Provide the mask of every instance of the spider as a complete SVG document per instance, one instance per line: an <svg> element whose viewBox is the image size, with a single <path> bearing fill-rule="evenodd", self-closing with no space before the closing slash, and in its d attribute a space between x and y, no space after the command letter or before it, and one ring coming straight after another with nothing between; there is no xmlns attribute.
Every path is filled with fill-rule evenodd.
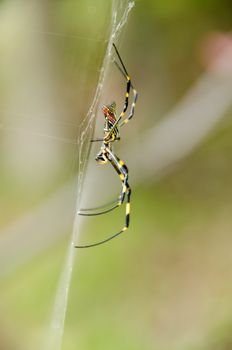
<svg viewBox="0 0 232 350"><path fill-rule="evenodd" d="M103 165L109 163L111 164L117 173L122 183L121 193L117 201L112 202L106 205L99 207L80 210L79 215L88 216L100 215L111 211L119 207L126 201L125 223L122 229L118 232L103 240L91 244L74 246L77 248L87 248L97 246L107 242L118 236L127 230L129 226L130 216L130 205L131 189L128 182L128 169L125 163L113 152L113 142L120 140L120 133L119 131L122 126L128 123L133 116L138 94L131 83L131 79L128 73L120 55L114 43L113 46L121 66L115 60L114 62L119 70L126 80L126 89L124 105L122 112L117 117L116 110L116 104L114 101L109 105L105 105L101 108L105 118L103 139L94 139L90 142L102 142L100 150L95 159L97 163ZM131 88L133 91L133 100L128 115L124 119L128 107ZM112 205L110 209L103 209L110 205ZM101 210L96 212L91 212L95 210Z"/></svg>

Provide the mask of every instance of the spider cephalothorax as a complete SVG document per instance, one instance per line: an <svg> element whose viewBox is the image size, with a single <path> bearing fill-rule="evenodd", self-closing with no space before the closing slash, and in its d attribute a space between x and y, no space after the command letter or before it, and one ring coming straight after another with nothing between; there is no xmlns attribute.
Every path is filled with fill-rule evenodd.
<svg viewBox="0 0 232 350"><path fill-rule="evenodd" d="M124 162L113 152L113 142L120 139L119 128L128 123L134 114L134 110L138 95L132 84L124 64L115 45L113 44L115 50L121 66L116 62L115 63L117 67L127 81L124 105L123 109L119 115L116 114L116 104L114 101L109 105L104 105L102 109L105 119L103 134L103 138L91 140L93 142L102 142L100 150L95 159L98 164L102 164L111 163L118 175L122 183L121 193L117 200L107 205L95 208L83 209L79 212L80 215L89 216L100 215L111 211L122 205L126 200L126 206L125 223L120 231L101 241L91 244L75 246L78 248L86 248L96 246L104 243L114 238L124 232L129 227L130 211L130 205L131 189L128 182L128 169ZM129 97L131 89L133 90L133 100L128 115L124 119L127 108L128 110Z"/></svg>
<svg viewBox="0 0 232 350"><path fill-rule="evenodd" d="M113 102L109 105L104 105L102 106L102 110L104 114L106 120L110 120L108 121L111 122L112 126L115 123L116 119L116 104L117 103Z"/></svg>
<svg viewBox="0 0 232 350"><path fill-rule="evenodd" d="M104 129L104 133L102 141L102 145L99 152L95 158L96 161L100 164L104 164L108 163L109 159L109 155L106 149L107 146L111 148L111 143L117 139L118 140L120 139L119 132L118 128L117 127L111 132L113 128L116 121L116 103L114 102L109 105L105 105L101 108L104 114L105 120Z"/></svg>

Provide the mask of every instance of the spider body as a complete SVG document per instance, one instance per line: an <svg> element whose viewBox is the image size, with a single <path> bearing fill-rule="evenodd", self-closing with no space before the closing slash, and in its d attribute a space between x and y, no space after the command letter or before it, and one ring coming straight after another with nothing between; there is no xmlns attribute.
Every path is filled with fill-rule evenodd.
<svg viewBox="0 0 232 350"><path fill-rule="evenodd" d="M119 129L115 124L117 120L116 113L116 103L114 102L107 106L103 106L102 109L105 118L104 133L103 142L106 144L112 142L116 140L120 140Z"/></svg>
<svg viewBox="0 0 232 350"><path fill-rule="evenodd" d="M117 173L122 183L121 192L117 200L107 205L95 208L83 209L79 212L79 215L88 216L101 215L109 212L117 208L126 202L125 223L121 230L105 239L101 241L92 244L75 246L78 248L87 248L100 245L116 237L127 230L129 226L130 216L130 205L131 189L128 182L129 175L128 174L128 169L125 163L113 152L113 142L120 140L120 133L119 131L122 126L128 123L133 116L138 94L132 84L124 64L115 45L113 44L117 56L121 65L121 66L115 61L117 67L126 80L126 90L123 110L121 112L117 117L115 101L108 105L103 105L102 110L105 119L102 139L95 139L90 142L102 142L99 152L95 158L98 164L105 164L110 163ZM129 95L132 88L133 94L133 100L128 115L125 115L127 111L129 103ZM107 208L110 204L111 208Z"/></svg>
<svg viewBox="0 0 232 350"><path fill-rule="evenodd" d="M111 151L112 149L112 145L110 144L116 140L120 140L119 130L118 127L117 127L113 129L114 125L116 121L116 103L114 102L106 107L105 105L101 108L105 118L104 131L104 132L101 149L100 150L95 159L99 164L105 164L109 162L108 156L109 158L108 152L106 152L106 148L109 147Z"/></svg>

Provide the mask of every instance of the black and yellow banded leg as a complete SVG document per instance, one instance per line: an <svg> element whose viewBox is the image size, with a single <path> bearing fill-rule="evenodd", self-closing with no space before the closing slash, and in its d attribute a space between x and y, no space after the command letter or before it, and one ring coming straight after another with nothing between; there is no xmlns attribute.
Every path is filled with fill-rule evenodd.
<svg viewBox="0 0 232 350"><path fill-rule="evenodd" d="M128 173L126 165L108 149L107 150L108 152L111 157L109 159L115 170L116 170L120 177L123 182L123 190L122 188L123 198L127 197L126 198L126 207L125 222L123 227L120 231L105 239L101 241L92 244L82 245L78 245L74 247L77 248L88 248L100 245L105 243L115 238L127 230L129 226L130 218L130 205L131 189L128 182ZM121 205L118 202L118 206Z"/></svg>
<svg viewBox="0 0 232 350"><path fill-rule="evenodd" d="M115 159L113 160L109 159L109 160L114 168L118 174L122 183L122 185L121 194L119 198L120 202L119 204L121 205L124 201L126 192L127 191L128 177L128 169L124 162L114 155Z"/></svg>
<svg viewBox="0 0 232 350"><path fill-rule="evenodd" d="M129 97L131 86L131 79L127 71L119 53L114 43L113 46L115 50L121 64L123 69L122 72L122 73L125 77L127 81L125 97L124 106L122 111L119 116L116 120L114 125L110 131L110 134L112 134L119 123L124 116L127 110L129 102ZM119 69L121 70L120 66Z"/></svg>
<svg viewBox="0 0 232 350"><path fill-rule="evenodd" d="M133 91L134 97L133 101L131 105L131 109L128 117L119 124L120 127L128 123L133 116L134 114L135 106L137 101L138 95L137 91L133 88Z"/></svg>
<svg viewBox="0 0 232 350"><path fill-rule="evenodd" d="M126 90L124 106L122 111L119 116L116 120L112 128L111 129L109 134L111 135L117 127L119 123L124 116L127 110L129 102L129 96L131 85L131 80L129 76L126 77L127 81L127 86Z"/></svg>
<svg viewBox="0 0 232 350"><path fill-rule="evenodd" d="M121 173L119 176L122 181L122 188L120 201L120 205L124 203L126 196L126 211L125 220L125 224L121 231L122 232L123 232L129 227L130 213L130 205L131 189L128 182L128 174L124 175L126 174Z"/></svg>
<svg viewBox="0 0 232 350"><path fill-rule="evenodd" d="M138 93L131 83L131 87L133 90L133 92L134 96L133 101L131 105L131 109L129 115L124 121L119 124L120 127L125 124L128 123L129 120L133 117L134 113L134 109L137 101L138 95ZM119 70L126 79L127 79L127 77L123 70L121 68L116 61L114 62Z"/></svg>
<svg viewBox="0 0 232 350"><path fill-rule="evenodd" d="M122 230L123 233L129 226L130 214L130 205L131 189L128 182L128 169L125 163L112 153L110 149L107 149L107 150L111 157L111 159L109 158L110 161L113 166L117 172L122 182L122 185L121 200L123 204L126 195L127 198L126 203L126 211L125 224Z"/></svg>
<svg viewBox="0 0 232 350"><path fill-rule="evenodd" d="M110 158L109 160L117 172L122 182L122 188L121 193L117 200L110 202L105 205L97 207L91 208L84 208L79 211L78 214L82 216L96 216L104 214L109 212L117 208L121 205L123 204L127 188L126 184L128 180L128 170L126 166L123 161L121 161L117 156L116 158L118 162L119 166L116 165L115 162L111 162ZM119 170L120 165L123 170Z"/></svg>
<svg viewBox="0 0 232 350"><path fill-rule="evenodd" d="M138 94L136 90L133 86L131 82L131 79L127 71L119 53L115 45L113 43L113 46L115 50L121 64L121 66L115 61L116 66L125 78L127 80L127 84L125 98L124 106L122 111L116 121L110 133L112 133L115 128L119 125L122 126L128 123L129 121L133 116L136 103L138 96ZM134 97L131 107L130 112L128 117L120 123L121 119L124 117L128 107L130 90L132 87L133 91Z"/></svg>

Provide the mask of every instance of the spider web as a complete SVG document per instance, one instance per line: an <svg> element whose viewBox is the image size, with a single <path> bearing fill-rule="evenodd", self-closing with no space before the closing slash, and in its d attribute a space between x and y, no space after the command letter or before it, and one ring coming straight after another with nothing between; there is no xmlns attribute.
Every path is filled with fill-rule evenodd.
<svg viewBox="0 0 232 350"><path fill-rule="evenodd" d="M77 213L80 207L81 197L83 189L83 183L87 166L91 145L90 140L94 131L96 116L101 96L105 88L105 81L111 60L112 46L113 42L116 42L123 28L127 21L130 10L133 8L135 2L127 0L113 0L112 5L110 31L105 55L100 72L98 82L93 99L87 114L81 124L78 142L79 163L79 167L77 183L77 193L76 210L70 244L69 245L67 255L57 290L48 338L45 345L46 350L60 350L62 347L62 343L67 305L73 267L76 250L74 248L76 242L81 231L81 225Z"/></svg>

